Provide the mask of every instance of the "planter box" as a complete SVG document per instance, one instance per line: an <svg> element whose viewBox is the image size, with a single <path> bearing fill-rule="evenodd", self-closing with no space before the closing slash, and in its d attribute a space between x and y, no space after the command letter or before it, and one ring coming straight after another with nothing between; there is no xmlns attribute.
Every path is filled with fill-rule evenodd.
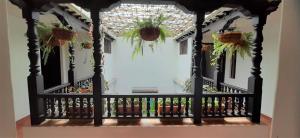
<svg viewBox="0 0 300 138"><path fill-rule="evenodd" d="M69 114L70 116L75 115L76 116L81 114L86 115L88 115L88 110L91 114L91 116L94 112L94 107L92 107L89 109L86 107L84 107L82 111L84 112L80 112L80 107L74 107L76 108L70 107L69 108L68 111L69 109Z"/></svg>
<svg viewBox="0 0 300 138"><path fill-rule="evenodd" d="M124 113L123 106L118 106L118 114L120 115L124 115ZM139 106L134 106L134 110L133 113L134 115L138 115L139 113ZM131 105L130 107L126 107L126 113L127 115L131 115L132 113Z"/></svg>
<svg viewBox="0 0 300 138"><path fill-rule="evenodd" d="M180 106L174 106L173 107L173 114L176 114L174 115L178 114L178 112L180 112L180 114L183 114L185 110L185 106L183 105L181 105L181 110L179 111L179 110L178 107ZM170 115L171 113L171 106L165 106L165 113L166 115ZM158 111L159 115L163 115L163 106L161 105L159 105Z"/></svg>

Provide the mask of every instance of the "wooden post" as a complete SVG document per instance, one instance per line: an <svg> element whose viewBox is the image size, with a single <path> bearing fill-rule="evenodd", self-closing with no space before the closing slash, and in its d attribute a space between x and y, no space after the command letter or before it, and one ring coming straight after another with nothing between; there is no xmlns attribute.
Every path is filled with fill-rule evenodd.
<svg viewBox="0 0 300 138"><path fill-rule="evenodd" d="M77 87L76 77L75 66L75 58L74 54L75 54L74 46L72 42L69 42L69 55L70 53L69 60L69 65L68 76L68 80L70 84L74 87Z"/></svg>
<svg viewBox="0 0 300 138"><path fill-rule="evenodd" d="M101 21L99 15L100 10L98 9L91 9L91 17L93 25L93 39L94 43L93 44L94 48L94 52L93 54L95 63L94 67L93 86L94 107L94 125L97 126L102 125L102 95L103 91L102 87L103 80L101 79L104 79L102 73L102 67L101 62L102 58L101 47L101 43L100 38L101 40L100 27L100 23Z"/></svg>
<svg viewBox="0 0 300 138"><path fill-rule="evenodd" d="M197 32L194 40L195 40L194 44L193 57L194 62L193 66L192 83L192 91L194 94L193 106L194 124L199 125L201 124L202 108L202 92L203 86L202 69L201 62L202 54L201 50L202 46L202 38L203 40L202 31L202 25L204 21L205 14L201 11L202 12L197 11L197 17L196 26Z"/></svg>
<svg viewBox="0 0 300 138"><path fill-rule="evenodd" d="M225 60L224 60L226 55L225 54L226 54L224 51L224 53L223 52L217 60L216 69L214 72L214 87L216 87L218 91L221 91L221 82L224 82L224 73L225 69L224 67L225 63L224 65Z"/></svg>
<svg viewBox="0 0 300 138"><path fill-rule="evenodd" d="M27 8L22 9L22 14L26 21L27 25L27 32L26 34L28 38L28 43L27 45L29 49L28 53L29 61L30 61L29 70L30 73L28 77L27 76L29 98L30 108L31 124L33 125L37 125L44 121L43 112L43 100L38 98L38 93L42 93L44 90L44 86L43 77L41 73L41 64L40 47L37 32L36 26L37 26L39 14L38 12L33 12L33 10L29 7L25 7Z"/></svg>
<svg viewBox="0 0 300 138"><path fill-rule="evenodd" d="M263 80L260 74L261 74L261 69L260 65L262 60L262 54L263 30L263 26L265 25L267 16L263 14L253 18L254 22L253 26L256 34L255 33L253 48L253 55L252 60L253 66L251 69L251 75L248 79L248 92L253 93L254 93L253 103L252 108L252 116L251 121L254 123L260 123L261 108L262 94L262 86Z"/></svg>

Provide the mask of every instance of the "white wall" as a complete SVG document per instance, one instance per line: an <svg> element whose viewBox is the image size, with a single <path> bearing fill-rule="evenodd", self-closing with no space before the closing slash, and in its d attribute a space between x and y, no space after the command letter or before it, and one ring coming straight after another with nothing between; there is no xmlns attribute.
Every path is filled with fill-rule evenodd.
<svg viewBox="0 0 300 138"><path fill-rule="evenodd" d="M0 3L0 18L1 16L0 25L0 40L1 44L0 47L0 65L1 63L0 72L0 85L1 89L0 104L0 137L3 138L12 138L16 137L16 129L15 131L16 126L15 123L14 108L13 89L11 71L10 54L8 33L8 16L7 9L10 7L7 7L7 0L1 0Z"/></svg>
<svg viewBox="0 0 300 138"><path fill-rule="evenodd" d="M131 55L133 48L130 43L121 37L116 39L116 43L112 53L113 59L113 67L114 65L113 75L116 80L115 91L117 93L131 93L133 87L157 87L160 92L169 93L175 92L176 89L173 80L176 79L177 73L178 44L172 39L167 39L165 43L159 43L154 52L153 53L149 47L144 48L144 56L138 56L134 59L131 58Z"/></svg>
<svg viewBox="0 0 300 138"><path fill-rule="evenodd" d="M300 138L300 110L299 106L300 92L299 86L300 78L300 67L299 60L300 54L299 37L300 27L299 29L300 21L300 15L299 17L300 9L300 0L284 0L282 4L281 25L280 49L279 56L279 64L277 86L276 91L276 99L274 112L274 116L272 126L272 138Z"/></svg>

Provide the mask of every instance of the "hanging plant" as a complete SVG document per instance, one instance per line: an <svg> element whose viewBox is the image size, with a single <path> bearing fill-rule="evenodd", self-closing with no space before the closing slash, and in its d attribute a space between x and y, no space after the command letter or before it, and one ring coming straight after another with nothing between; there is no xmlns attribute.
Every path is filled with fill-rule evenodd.
<svg viewBox="0 0 300 138"><path fill-rule="evenodd" d="M161 24L168 19L168 18L160 14L158 17L154 18L152 18L152 17L141 20L137 19L136 20L132 29L123 33L122 36L126 38L131 40L131 45L135 46L134 47L134 50L132 54L132 58L136 58L134 57L139 54L143 55L143 53L144 45L145 41L154 41L156 44L160 39L160 42L165 42L166 37L170 36L170 32L165 25ZM149 46L153 51L154 49L153 44L150 44Z"/></svg>
<svg viewBox="0 0 300 138"><path fill-rule="evenodd" d="M89 24L89 30L87 34L88 36L87 40L81 43L81 47L84 49L91 49L93 46L93 38L92 34L93 30L93 25L91 24Z"/></svg>
<svg viewBox="0 0 300 138"><path fill-rule="evenodd" d="M212 55L211 64L214 65L216 64L217 60L224 51L226 51L230 57L231 58L235 51L240 54L240 55L243 59L245 56L246 55L250 57L251 55L251 53L250 52L253 39L253 35L252 32L245 33L237 32L228 32L226 33L221 34L213 33L212 36L214 45L214 49L212 53Z"/></svg>
<svg viewBox="0 0 300 138"><path fill-rule="evenodd" d="M75 36L75 32L72 31L65 27L60 27L59 24L53 24L53 26L49 26L41 22L40 21L37 25L37 30L39 37L41 45L41 50L43 53L42 60L43 58L44 64L45 65L46 65L48 58L51 52L53 52L53 48L56 46L62 46L66 45L66 42L70 41L74 41Z"/></svg>

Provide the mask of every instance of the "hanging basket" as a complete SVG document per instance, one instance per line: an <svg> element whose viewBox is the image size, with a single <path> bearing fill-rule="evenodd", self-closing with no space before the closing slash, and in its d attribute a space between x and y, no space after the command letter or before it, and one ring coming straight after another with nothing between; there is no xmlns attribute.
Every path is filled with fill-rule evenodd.
<svg viewBox="0 0 300 138"><path fill-rule="evenodd" d="M57 39L67 41L71 41L75 35L76 34L72 31L62 28L61 28L55 27L57 28L53 28L52 31L53 36Z"/></svg>
<svg viewBox="0 0 300 138"><path fill-rule="evenodd" d="M153 41L157 39L158 39L158 38L160 34L160 29L156 27L148 27L140 29L140 35L143 40L148 41Z"/></svg>
<svg viewBox="0 0 300 138"><path fill-rule="evenodd" d="M225 33L219 35L219 40L223 43L236 43L234 44L238 43L241 43L242 37L242 33L240 32L229 32Z"/></svg>
<svg viewBox="0 0 300 138"><path fill-rule="evenodd" d="M89 42L86 42L81 44L82 46L82 48L87 49L91 49L93 46L93 44Z"/></svg>

